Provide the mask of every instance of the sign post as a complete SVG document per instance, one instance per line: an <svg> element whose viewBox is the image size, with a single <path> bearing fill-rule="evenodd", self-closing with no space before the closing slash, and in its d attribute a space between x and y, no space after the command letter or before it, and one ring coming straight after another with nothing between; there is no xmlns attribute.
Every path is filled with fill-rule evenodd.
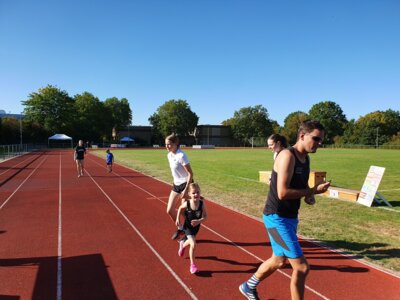
<svg viewBox="0 0 400 300"><path fill-rule="evenodd" d="M357 202L366 206L370 207L374 200L379 203L384 202L386 205L391 206L391 204L378 192L378 188L384 173L385 168L376 166L370 166L370 168L359 195Z"/></svg>

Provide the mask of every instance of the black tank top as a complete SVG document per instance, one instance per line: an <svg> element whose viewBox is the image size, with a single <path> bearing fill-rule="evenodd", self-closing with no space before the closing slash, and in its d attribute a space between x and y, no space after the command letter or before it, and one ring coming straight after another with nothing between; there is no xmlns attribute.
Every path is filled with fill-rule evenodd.
<svg viewBox="0 0 400 300"><path fill-rule="evenodd" d="M76 159L80 159L78 160L84 159L84 154L86 150L87 149L83 146L80 146L78 145L75 150L76 154Z"/></svg>
<svg viewBox="0 0 400 300"><path fill-rule="evenodd" d="M192 227L191 222L193 220L200 219L202 218L203 206L203 200L200 200L199 207L198 205L198 209L195 210L191 209L190 202L190 200L186 200L187 202L187 207L185 211L185 225L188 227Z"/></svg>
<svg viewBox="0 0 400 300"><path fill-rule="evenodd" d="M266 215L277 214L281 217L290 218L297 218L300 206L301 200L300 198L296 199L292 199L280 200L277 194L277 173L272 169L270 188L267 199L264 209L263 213ZM310 164L308 154L306 157L306 161L303 163L298 159L294 152L294 148L287 149L291 152L295 159L294 172L290 183L288 188L297 189L304 189L308 187L308 181L310 170Z"/></svg>

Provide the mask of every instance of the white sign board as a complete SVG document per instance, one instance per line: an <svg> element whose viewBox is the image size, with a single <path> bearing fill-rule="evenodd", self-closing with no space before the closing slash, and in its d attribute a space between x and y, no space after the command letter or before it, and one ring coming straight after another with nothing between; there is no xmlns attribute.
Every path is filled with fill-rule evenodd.
<svg viewBox="0 0 400 300"><path fill-rule="evenodd" d="M370 207L371 206L376 194L385 170L385 168L381 167L374 166L370 166L370 167L369 171L365 180L358 198L357 201L359 203Z"/></svg>
<svg viewBox="0 0 400 300"><path fill-rule="evenodd" d="M339 194L338 190L332 189L334 188L329 188L329 197L334 198L339 198Z"/></svg>

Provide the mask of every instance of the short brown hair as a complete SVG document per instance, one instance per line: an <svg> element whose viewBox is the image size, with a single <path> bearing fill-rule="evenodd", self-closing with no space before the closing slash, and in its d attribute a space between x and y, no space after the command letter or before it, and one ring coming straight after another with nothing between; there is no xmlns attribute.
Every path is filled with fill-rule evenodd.
<svg viewBox="0 0 400 300"><path fill-rule="evenodd" d="M301 133L309 133L313 131L315 129L326 132L325 131L325 129L323 125L317 120L308 120L301 122L298 132L298 137L299 137Z"/></svg>

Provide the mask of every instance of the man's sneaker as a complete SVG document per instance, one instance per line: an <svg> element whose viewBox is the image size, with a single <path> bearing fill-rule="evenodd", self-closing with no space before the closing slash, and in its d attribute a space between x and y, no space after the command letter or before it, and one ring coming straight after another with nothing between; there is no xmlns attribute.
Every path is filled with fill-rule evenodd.
<svg viewBox="0 0 400 300"><path fill-rule="evenodd" d="M247 282L243 282L239 287L239 290L247 299L252 300L259 300L258 294L256 289L250 289L247 284Z"/></svg>
<svg viewBox="0 0 400 300"><path fill-rule="evenodd" d="M184 241L180 241L179 245L178 256L182 257L184 254L185 250L184 245Z"/></svg>
<svg viewBox="0 0 400 300"><path fill-rule="evenodd" d="M195 264L191 264L190 267L190 273L193 274L199 271L198 270L198 269L196 265Z"/></svg>
<svg viewBox="0 0 400 300"><path fill-rule="evenodd" d="M182 232L183 234L183 231L179 229L175 232L174 233L171 238L173 240L175 240Z"/></svg>

